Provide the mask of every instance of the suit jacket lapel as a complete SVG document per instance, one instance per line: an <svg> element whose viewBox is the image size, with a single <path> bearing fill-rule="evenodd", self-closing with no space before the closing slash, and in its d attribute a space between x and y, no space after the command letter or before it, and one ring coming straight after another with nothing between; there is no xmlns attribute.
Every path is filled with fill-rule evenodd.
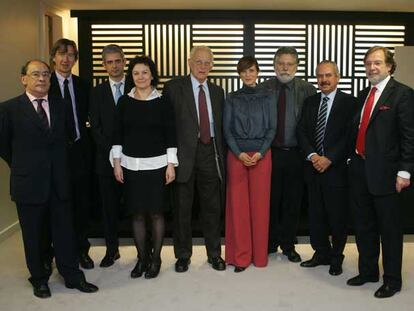
<svg viewBox="0 0 414 311"><path fill-rule="evenodd" d="M109 81L108 79L105 83L105 87L103 89L104 95L103 93L103 98L107 98L108 100L106 101L107 103L108 108L109 112L113 112L115 108L116 105L111 88L111 86Z"/></svg>
<svg viewBox="0 0 414 311"><path fill-rule="evenodd" d="M198 126L198 118L197 114L196 105L194 97L194 94L191 81L191 77L187 76L184 82L183 87L183 92L185 99L186 97L185 103L187 104L193 118L193 119L196 123Z"/></svg>
<svg viewBox="0 0 414 311"><path fill-rule="evenodd" d="M379 111L379 107L380 107L385 104L387 100L392 93L394 89L394 81L391 79L390 79L384 89L374 108L370 118L370 119L368 127L371 123L376 117Z"/></svg>
<svg viewBox="0 0 414 311"><path fill-rule="evenodd" d="M42 130L44 130L40 121L40 119L35 110L32 103L25 93L23 94L20 99L21 103L21 109L24 114L30 120L34 123Z"/></svg>
<svg viewBox="0 0 414 311"><path fill-rule="evenodd" d="M216 94L215 89L213 85L208 80L207 84L208 83L209 90L211 103L212 109L212 113L214 120L213 119L214 124L216 124L215 120L219 120L220 116L219 115L220 108L218 106L219 102L218 97L219 99L217 92Z"/></svg>
<svg viewBox="0 0 414 311"><path fill-rule="evenodd" d="M342 99L342 94L340 90L338 89L333 101L331 109L326 123L326 128L325 132L328 133L332 132L328 130L328 127L332 126L330 125L335 125L335 120L337 115L336 112L337 111Z"/></svg>

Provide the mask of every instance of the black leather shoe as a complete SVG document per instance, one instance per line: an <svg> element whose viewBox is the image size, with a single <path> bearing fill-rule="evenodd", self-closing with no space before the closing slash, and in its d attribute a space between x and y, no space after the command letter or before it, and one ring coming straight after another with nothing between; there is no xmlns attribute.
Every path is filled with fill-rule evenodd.
<svg viewBox="0 0 414 311"><path fill-rule="evenodd" d="M274 245L269 245L268 248L268 254L276 253L278 250L278 245L276 244Z"/></svg>
<svg viewBox="0 0 414 311"><path fill-rule="evenodd" d="M387 284L383 284L375 293L374 296L377 298L386 298L391 297L395 294L400 291L400 288L396 288L392 287Z"/></svg>
<svg viewBox="0 0 414 311"><path fill-rule="evenodd" d="M113 265L116 260L120 258L120 256L119 251L116 251L116 252L112 254L110 253L106 253L100 264L100 267L109 267Z"/></svg>
<svg viewBox="0 0 414 311"><path fill-rule="evenodd" d="M224 260L219 256L216 257L208 258L208 263L211 264L213 269L220 271L222 271L226 269L226 265Z"/></svg>
<svg viewBox="0 0 414 311"><path fill-rule="evenodd" d="M175 271L179 273L186 272L188 269L189 265L191 262L189 258L178 258L178 259L175 264Z"/></svg>
<svg viewBox="0 0 414 311"><path fill-rule="evenodd" d="M365 284L366 283L370 282L374 283L379 281L379 277L367 277L359 275L356 276L352 278L347 281L347 285L352 286L361 286Z"/></svg>
<svg viewBox="0 0 414 311"><path fill-rule="evenodd" d="M330 264L330 260L325 257L314 255L311 259L303 262L299 265L302 267L310 268L315 267L322 265L328 265Z"/></svg>
<svg viewBox="0 0 414 311"><path fill-rule="evenodd" d="M299 254L293 249L288 251L283 251L283 253L286 257L287 255L288 260L295 263L300 262L301 262L301 258Z"/></svg>
<svg viewBox="0 0 414 311"><path fill-rule="evenodd" d="M133 270L132 270L130 274L131 278L138 278L142 276L145 271L147 271L148 265L147 261L142 259L139 259Z"/></svg>
<svg viewBox="0 0 414 311"><path fill-rule="evenodd" d="M243 272L246 268L244 267L235 266L234 268L234 272L237 273Z"/></svg>
<svg viewBox="0 0 414 311"><path fill-rule="evenodd" d="M87 293L93 293L98 291L99 289L98 287L93 284L87 282L83 280L76 284L65 284L66 287L72 289L76 289L82 292Z"/></svg>
<svg viewBox="0 0 414 311"><path fill-rule="evenodd" d="M89 253L82 252L79 256L79 262L81 267L85 269L93 269L94 267L94 263L93 261L88 254Z"/></svg>
<svg viewBox="0 0 414 311"><path fill-rule="evenodd" d="M49 288L47 284L40 284L42 285L33 286L33 292L36 297L41 298L47 298L51 297L51 293Z"/></svg>
<svg viewBox="0 0 414 311"><path fill-rule="evenodd" d="M144 277L147 279L149 279L156 278L158 275L160 271L161 264L161 260L159 259L157 260L153 260L150 265L149 265Z"/></svg>

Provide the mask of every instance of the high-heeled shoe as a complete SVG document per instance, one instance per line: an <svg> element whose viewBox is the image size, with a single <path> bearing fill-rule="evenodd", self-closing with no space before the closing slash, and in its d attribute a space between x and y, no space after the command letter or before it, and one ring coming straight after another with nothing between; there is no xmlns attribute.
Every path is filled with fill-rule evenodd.
<svg viewBox="0 0 414 311"><path fill-rule="evenodd" d="M245 267L235 266L234 268L234 272L237 273L239 273L245 270L246 268Z"/></svg>
<svg viewBox="0 0 414 311"><path fill-rule="evenodd" d="M138 278L142 276L145 271L147 271L148 267L147 261L142 259L139 259L133 270L132 270L130 274L131 278Z"/></svg>
<svg viewBox="0 0 414 311"><path fill-rule="evenodd" d="M156 260L153 259L151 263L149 265L144 277L147 279L156 278L158 275L160 271L161 264L161 260L160 259Z"/></svg>

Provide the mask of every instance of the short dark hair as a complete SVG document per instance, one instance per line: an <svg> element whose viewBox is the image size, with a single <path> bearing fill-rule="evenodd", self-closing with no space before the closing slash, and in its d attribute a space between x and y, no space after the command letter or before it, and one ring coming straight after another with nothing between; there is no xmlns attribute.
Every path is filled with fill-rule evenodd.
<svg viewBox="0 0 414 311"><path fill-rule="evenodd" d="M123 59L124 57L124 53L121 47L115 44L109 44L104 47L102 51L102 58L104 62L105 60L106 54L117 53L119 53Z"/></svg>
<svg viewBox="0 0 414 311"><path fill-rule="evenodd" d="M281 46L276 52L274 56L273 62L275 63L277 57L278 57L285 54L289 54L294 56L296 60L296 64L299 64L299 58L297 50L294 47L290 46Z"/></svg>
<svg viewBox="0 0 414 311"><path fill-rule="evenodd" d="M395 72L397 65L394 58L394 53L391 52L388 48L381 46L374 46L370 48L369 48L367 52L366 52L363 60L365 65L366 58L371 54L375 52L380 50L383 51L385 58L385 63L389 65L391 65L390 74L392 74Z"/></svg>
<svg viewBox="0 0 414 311"><path fill-rule="evenodd" d="M243 71L248 69L253 66L255 66L258 73L260 71L258 63L256 59L252 56L243 56L238 62L237 67L237 71L239 75L242 71Z"/></svg>
<svg viewBox="0 0 414 311"><path fill-rule="evenodd" d="M135 86L133 81L132 74L133 68L138 64L143 64L149 67L150 70L153 78L153 80L151 80L151 85L155 87L158 85L159 77L157 72L156 65L152 59L150 57L146 56L139 56L139 55L129 61L125 83L126 87L128 91L132 89Z"/></svg>
<svg viewBox="0 0 414 311"><path fill-rule="evenodd" d="M75 59L78 60L79 53L78 52L77 46L75 42L71 40L64 38L62 38L56 41L51 49L50 54L50 58L52 62L53 60L53 59L58 51L61 50L64 52L67 52L68 48L68 46L72 46L75 52Z"/></svg>
<svg viewBox="0 0 414 311"><path fill-rule="evenodd" d="M21 75L23 76L27 75L27 71L29 66L32 62L39 62L44 64L48 69L50 72L50 66L45 62L41 60L37 59L33 59L28 61L21 67Z"/></svg>

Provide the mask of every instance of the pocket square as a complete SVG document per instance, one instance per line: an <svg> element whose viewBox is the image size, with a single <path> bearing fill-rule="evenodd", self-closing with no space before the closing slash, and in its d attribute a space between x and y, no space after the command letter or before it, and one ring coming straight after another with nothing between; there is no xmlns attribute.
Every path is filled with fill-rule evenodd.
<svg viewBox="0 0 414 311"><path fill-rule="evenodd" d="M381 110L387 110L391 109L389 106L385 105L381 105L379 108L379 110L383 111Z"/></svg>

